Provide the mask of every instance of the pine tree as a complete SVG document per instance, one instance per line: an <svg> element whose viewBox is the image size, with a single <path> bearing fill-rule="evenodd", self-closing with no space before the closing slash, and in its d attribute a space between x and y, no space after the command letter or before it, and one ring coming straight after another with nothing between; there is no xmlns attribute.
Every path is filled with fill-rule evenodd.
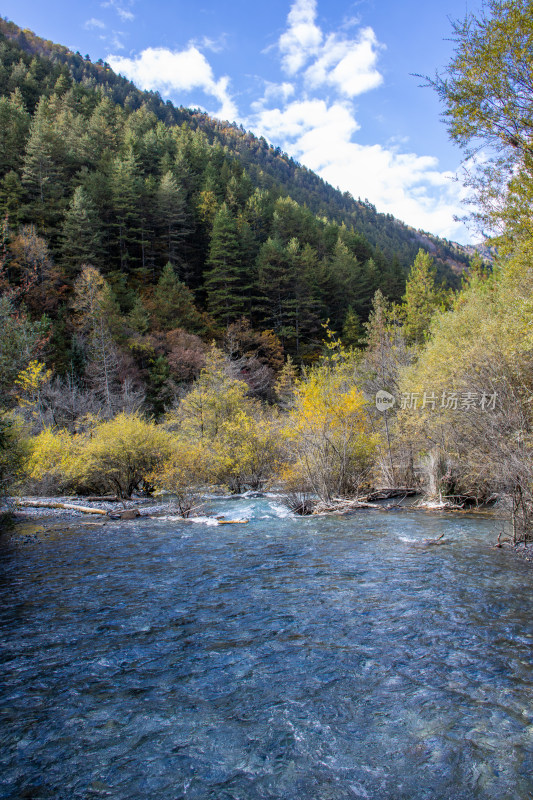
<svg viewBox="0 0 533 800"><path fill-rule="evenodd" d="M226 204L224 202L215 216L210 241L208 260L209 270L205 275L205 286L207 294L208 309L217 322L224 325L237 320L246 310L246 303L242 293L243 283L243 272L238 228L236 222Z"/></svg>
<svg viewBox="0 0 533 800"><path fill-rule="evenodd" d="M300 358L309 347L320 326L317 311L318 304L316 298L318 291L318 260L316 250L308 243L302 248L298 239L292 238L286 248L288 267L288 293L285 303L293 334L292 339L287 330L286 345L292 348L296 357Z"/></svg>
<svg viewBox="0 0 533 800"><path fill-rule="evenodd" d="M21 209L21 201L23 194L23 187L18 173L13 170L9 170L0 182L0 203L1 215L7 214L12 223L19 222L22 216Z"/></svg>
<svg viewBox="0 0 533 800"><path fill-rule="evenodd" d="M360 262L350 247L345 241L351 238L345 234L341 230L334 247L329 264L325 272L322 288L328 316L334 329L339 330L342 326L350 305L361 319L367 319L375 286L379 284L376 268L372 259L364 263Z"/></svg>
<svg viewBox="0 0 533 800"><path fill-rule="evenodd" d="M360 318L350 305L347 311L342 329L342 342L344 346L360 348L362 344L364 333Z"/></svg>
<svg viewBox="0 0 533 800"><path fill-rule="evenodd" d="M29 201L28 210L29 214L39 225L40 229L49 234L54 232L56 224L61 212L61 200L64 195L63 174L65 159L62 145L55 131L53 118L50 112L48 99L41 97L30 127L30 133L25 152L22 181Z"/></svg>
<svg viewBox="0 0 533 800"><path fill-rule="evenodd" d="M257 268L259 287L261 291L261 299L257 310L259 315L276 333L281 339L284 345L286 338L294 335L294 330L291 324L290 291L291 277L287 253L281 241L269 238L261 247L257 260Z"/></svg>
<svg viewBox="0 0 533 800"><path fill-rule="evenodd" d="M418 344L422 342L429 327L430 321L435 311L442 301L442 297L435 284L435 270L432 257L424 250L420 248L408 277L403 303L403 308L405 320L405 332L408 342Z"/></svg>
<svg viewBox="0 0 533 800"><path fill-rule="evenodd" d="M154 290L152 315L157 325L163 330L169 331L178 328L185 328L187 331L201 333L205 327L201 316L195 306L192 292L177 276L172 265L167 263Z"/></svg>
<svg viewBox="0 0 533 800"><path fill-rule="evenodd" d="M156 420L160 418L170 404L173 398L172 388L170 382L170 370L168 360L163 356L158 356L153 362L148 375L148 384L146 398L146 403L151 413Z"/></svg>
<svg viewBox="0 0 533 800"><path fill-rule="evenodd" d="M165 261L170 263L174 266L183 262L183 256L180 252L180 244L189 231L187 223L186 204L184 193L171 172L167 171L163 176L157 191L156 199L157 217L157 226L159 230L159 248L164 257Z"/></svg>
<svg viewBox="0 0 533 800"><path fill-rule="evenodd" d="M137 333L144 335L148 332L150 325L150 318L145 306L140 296L137 294L132 309L128 316L128 323Z"/></svg>
<svg viewBox="0 0 533 800"><path fill-rule="evenodd" d="M5 97L0 98L0 176L4 175L11 170L18 170L21 165L23 150L23 144L28 133L30 122L30 117L25 108L20 90L18 88L9 98Z"/></svg>
<svg viewBox="0 0 533 800"><path fill-rule="evenodd" d="M62 259L70 276L74 275L82 263L89 263L95 266L100 266L102 259L102 245L101 226L95 206L83 187L78 186L75 190L63 222L62 233L63 242L62 247Z"/></svg>
<svg viewBox="0 0 533 800"><path fill-rule="evenodd" d="M129 271L140 242L140 228L137 203L140 187L140 181L134 156L130 152L127 156L114 158L111 180L111 186L114 220L112 226L115 233L115 245L118 251L121 271Z"/></svg>
<svg viewBox="0 0 533 800"><path fill-rule="evenodd" d="M108 98L104 96L94 110L88 122L85 143L85 147L88 159L95 165L106 155L113 154L117 152L121 138L121 118L124 112Z"/></svg>

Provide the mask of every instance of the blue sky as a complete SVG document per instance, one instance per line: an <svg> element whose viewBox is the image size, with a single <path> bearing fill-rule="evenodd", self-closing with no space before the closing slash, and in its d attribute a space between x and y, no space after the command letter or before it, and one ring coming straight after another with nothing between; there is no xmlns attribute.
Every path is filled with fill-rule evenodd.
<svg viewBox="0 0 533 800"><path fill-rule="evenodd" d="M452 51L449 20L480 9L482 0L444 0L426 3L417 0L358 0L352 3L335 0L272 0L254 5L240 0L231 2L168 0L86 0L81 4L58 0L2 0L2 14L22 26L94 59L102 58L142 88L155 89L175 103L202 108L224 119L234 120L283 149L337 187L374 203L379 210L393 214L407 223L462 242L477 238L453 217L464 212L461 202L465 190L453 177L460 166L461 152L449 142L437 99L431 90L422 88L413 73L432 74L447 63Z"/></svg>

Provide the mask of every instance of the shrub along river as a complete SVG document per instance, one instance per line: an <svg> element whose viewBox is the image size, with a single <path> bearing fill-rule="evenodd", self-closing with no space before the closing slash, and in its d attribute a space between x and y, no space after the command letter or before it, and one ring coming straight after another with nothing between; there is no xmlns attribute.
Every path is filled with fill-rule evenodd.
<svg viewBox="0 0 533 800"><path fill-rule="evenodd" d="M103 798L143 800L285 798L289 800L513 798L533 796L533 618L531 612L532 567L507 551L493 549L499 525L494 519L464 515L363 511L347 517L293 518L270 497L214 501L210 511L249 520L249 525L217 526L212 519L193 523L170 517L93 525L75 515L40 519L54 533L31 535L26 522L0 538L0 597L2 690L0 704L0 798ZM422 540L443 535L439 546L425 546Z"/></svg>

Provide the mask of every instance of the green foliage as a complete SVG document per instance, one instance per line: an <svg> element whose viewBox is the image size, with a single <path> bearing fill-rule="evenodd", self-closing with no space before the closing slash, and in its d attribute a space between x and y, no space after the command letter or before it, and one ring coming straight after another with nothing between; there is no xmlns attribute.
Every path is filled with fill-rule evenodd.
<svg viewBox="0 0 533 800"><path fill-rule="evenodd" d="M168 262L162 272L154 291L151 304L152 316L158 328L167 331L181 327L194 332L202 332L205 328L205 323L195 306L192 292L177 276L172 264Z"/></svg>
<svg viewBox="0 0 533 800"><path fill-rule="evenodd" d="M421 249L418 254L412 267L407 281L403 305L403 310L405 321L405 331L408 342L418 344L422 342L427 331L433 314L442 302L443 298L442 292L436 287L433 260L426 252Z"/></svg>
<svg viewBox="0 0 533 800"><path fill-rule="evenodd" d="M14 415L0 411L0 498L6 495L11 490L18 479L22 476L26 454L24 433L20 419Z"/></svg>
<svg viewBox="0 0 533 800"><path fill-rule="evenodd" d="M479 210L475 215L483 226L505 236L503 241L512 247L512 236L530 236L530 227L533 172L531 145L533 63L531 57L533 46L533 10L529 0L488 0L479 16L471 14L453 24L454 54L444 72L428 82L437 92L444 106L444 113L450 135L470 156L481 146L484 154L470 175L469 183L474 189Z"/></svg>
<svg viewBox="0 0 533 800"><path fill-rule="evenodd" d="M75 275L83 263L99 266L102 259L102 247L101 224L98 217L95 205L82 186L77 186L70 204L65 214L62 230L63 243L62 250L62 256L68 275Z"/></svg>
<svg viewBox="0 0 533 800"><path fill-rule="evenodd" d="M223 423L232 418L243 405L247 392L246 384L228 374L226 361L222 353L213 345L206 358L206 363L192 389L179 403L176 409L169 414L167 422L173 427L178 425L183 432L196 439L205 440L215 440Z"/></svg>
<svg viewBox="0 0 533 800"><path fill-rule="evenodd" d="M244 287L242 258L240 249L239 232L235 221L227 205L223 203L214 218L207 263L210 268L205 277L205 285L207 296L208 309L216 321L222 324L233 322L245 312L245 304L243 294Z"/></svg>
<svg viewBox="0 0 533 800"><path fill-rule="evenodd" d="M47 321L42 321L34 323L30 322L22 312L16 310L12 302L5 295L0 297L0 408L9 404L13 399L15 380L19 374L29 363L36 353L47 329Z"/></svg>

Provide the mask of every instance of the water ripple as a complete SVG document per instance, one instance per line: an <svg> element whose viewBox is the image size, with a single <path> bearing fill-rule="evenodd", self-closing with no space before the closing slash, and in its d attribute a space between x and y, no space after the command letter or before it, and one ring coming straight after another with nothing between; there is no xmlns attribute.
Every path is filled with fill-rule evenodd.
<svg viewBox="0 0 533 800"><path fill-rule="evenodd" d="M369 513L343 518L293 519L270 498L247 497L232 501L218 500L209 511L232 518L251 518L247 526L193 525L171 518L118 523L89 529L66 517L62 535L24 537L24 526L0 542L2 579L0 598L2 693L0 700L0 797L65 800L95 797L206 800L279 800L410 799L531 798L533 791L532 623L530 611L531 568L492 547L497 525L488 519ZM422 539L445 534L446 546L425 548Z"/></svg>

